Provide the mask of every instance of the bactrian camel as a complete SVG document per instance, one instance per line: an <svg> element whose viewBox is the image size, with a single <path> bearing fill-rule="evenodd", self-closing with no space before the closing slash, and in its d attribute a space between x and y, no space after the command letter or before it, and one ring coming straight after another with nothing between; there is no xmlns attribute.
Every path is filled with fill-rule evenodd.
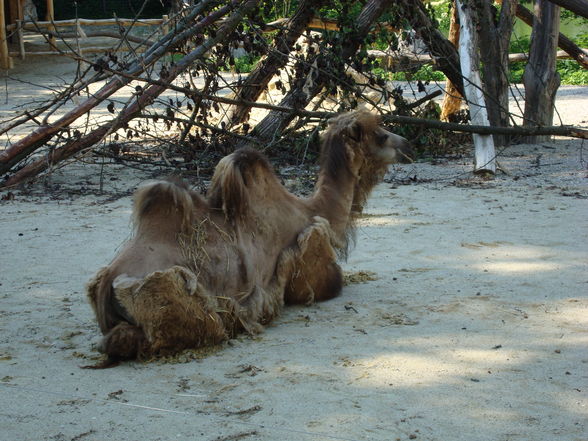
<svg viewBox="0 0 588 441"><path fill-rule="evenodd" d="M391 163L409 161L410 150L405 139L382 128L379 117L365 110L358 110L331 118L322 139L320 172L314 193L310 198L298 198L283 187L266 158L257 150L245 148L228 155L218 163L206 199L179 181L169 180L146 183L135 192L133 210L134 234L111 263L100 270L87 286L87 293L104 337L99 348L108 355L106 366L120 360L170 354L184 349L216 344L241 332L256 333L279 313L284 303L309 303L328 299L338 295L342 288L342 273L336 258L346 253L355 218L360 213L371 190L381 179Z"/></svg>

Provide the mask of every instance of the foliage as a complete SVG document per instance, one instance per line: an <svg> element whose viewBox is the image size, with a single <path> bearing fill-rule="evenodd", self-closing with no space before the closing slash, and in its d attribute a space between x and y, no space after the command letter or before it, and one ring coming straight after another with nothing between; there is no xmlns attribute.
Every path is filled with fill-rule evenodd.
<svg viewBox="0 0 588 441"><path fill-rule="evenodd" d="M408 72L397 72L392 75L392 79L398 81L445 81L446 79L445 75L441 71L435 70L433 66L429 64L426 64L421 67L414 73Z"/></svg>
<svg viewBox="0 0 588 441"><path fill-rule="evenodd" d="M463 151L464 145L468 145L471 141L471 135L464 133L435 129L427 128L416 125L399 125L394 127L393 131L409 140L417 158L428 160L442 155L453 154L458 154ZM421 118L439 120L441 111L439 104L434 101L430 101L424 105L414 110L408 110L407 102L400 96L395 99L396 110L395 114ZM465 112L460 112L452 122L465 123L469 122L469 115L466 110Z"/></svg>
<svg viewBox="0 0 588 441"><path fill-rule="evenodd" d="M438 24L439 29L444 35L448 35L450 24L452 13L452 8L453 0L442 0L435 3L434 13L434 17Z"/></svg>
<svg viewBox="0 0 588 441"><path fill-rule="evenodd" d="M527 36L520 37L511 39L509 49L509 53L528 53L530 46L530 38Z"/></svg>
<svg viewBox="0 0 588 441"><path fill-rule="evenodd" d="M561 77L562 84L573 85L588 85L588 70L581 68L575 60L557 60L557 70Z"/></svg>

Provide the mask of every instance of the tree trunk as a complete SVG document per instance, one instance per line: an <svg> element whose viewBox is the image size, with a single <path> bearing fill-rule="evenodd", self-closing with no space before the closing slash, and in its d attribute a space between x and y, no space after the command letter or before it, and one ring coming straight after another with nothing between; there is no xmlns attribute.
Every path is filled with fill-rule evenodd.
<svg viewBox="0 0 588 441"><path fill-rule="evenodd" d="M255 69L249 74L243 84L236 92L236 99L246 101L255 102L267 86L272 77L277 73L277 71L286 65L295 43L300 36L314 17L316 8L318 8L326 1L322 0L303 0L300 4L294 16L285 23L286 29L278 33L274 39L274 43L267 56L259 62ZM239 105L229 110L229 122L226 128L229 129L235 125L244 121L251 107L246 105Z"/></svg>
<svg viewBox="0 0 588 441"><path fill-rule="evenodd" d="M549 0L553 3L576 14L585 18L588 18L588 2L585 0Z"/></svg>
<svg viewBox="0 0 588 441"><path fill-rule="evenodd" d="M457 50L439 31L433 23L422 1L423 0L397 0L396 3L400 7L398 11L400 15L399 20L404 19L408 21L417 34L424 42L439 68L455 86L463 96L464 90L464 86L460 66L459 54Z"/></svg>
<svg viewBox="0 0 588 441"><path fill-rule="evenodd" d="M486 0L476 0L472 3L475 7L475 16L476 20L480 54L482 65L482 76L489 121L492 126L505 127L509 126L509 111L508 107L509 91L509 82L508 78L509 66L509 46L515 15L517 0L503 0L498 20L495 19L496 13L494 6ZM507 138L501 135L494 135L494 145L503 145L508 142Z"/></svg>
<svg viewBox="0 0 588 441"><path fill-rule="evenodd" d="M176 63L163 79L162 84L154 84L145 89L142 94L136 97L128 107L124 108L115 119L102 125L85 136L54 149L48 155L27 165L7 179L3 185L7 187L15 184L25 179L36 175L54 164L68 158L86 148L95 144L109 134L124 126L138 114L141 110L153 102L179 74L191 67L195 60L201 57L213 47L226 39L226 35L230 34L242 20L243 16L253 10L260 0L247 0L228 19L224 20L219 30L215 33L214 37L210 38ZM230 5L228 10L234 10Z"/></svg>
<svg viewBox="0 0 588 441"><path fill-rule="evenodd" d="M299 87L291 89L281 101L280 106L296 109L303 109L324 87L328 79L328 66L331 58L319 55L308 71L308 76ZM342 46L343 48L340 54L339 66L342 66L353 57L375 21L394 1L390 0L368 0L357 19L357 26L354 32L348 35ZM280 136L282 132L294 118L296 114L272 111L261 121L257 125L251 135L258 139L262 143L267 143ZM238 149L248 144L245 140L236 145ZM340 71L333 73L340 75Z"/></svg>
<svg viewBox="0 0 588 441"><path fill-rule="evenodd" d="M440 119L443 121L449 121L451 116L460 111L462 100L462 96L454 85L450 80L446 80L445 95L442 103ZM452 8L452 13L449 31L448 39L457 49L459 42L459 22L457 9L454 0Z"/></svg>
<svg viewBox="0 0 588 441"><path fill-rule="evenodd" d="M555 96L560 83L560 78L555 69L556 63L557 38L559 31L559 18L560 8L547 0L536 0L535 7L535 17L531 39L530 56L523 77L525 89L525 96L524 125L552 125L555 102ZM535 136L525 139L530 143L542 142L550 137Z"/></svg>
<svg viewBox="0 0 588 441"><path fill-rule="evenodd" d="M588 55L583 49L579 47L563 34L559 33L557 43L560 48L565 51L582 66L588 70ZM533 26L534 17L533 13L526 8L519 4L518 3L516 10L516 16L529 26Z"/></svg>
<svg viewBox="0 0 588 441"><path fill-rule="evenodd" d="M456 5L458 9L460 24L460 39L459 50L462 70L464 77L465 96L468 102L472 124L490 126L488 118L479 70L479 57L477 51L478 47L477 36L474 29L474 13L471 7L471 2L465 5L461 0L456 0ZM491 135L482 135L474 134L473 138L475 149L475 163L474 172L488 172L495 173L495 152L493 139Z"/></svg>

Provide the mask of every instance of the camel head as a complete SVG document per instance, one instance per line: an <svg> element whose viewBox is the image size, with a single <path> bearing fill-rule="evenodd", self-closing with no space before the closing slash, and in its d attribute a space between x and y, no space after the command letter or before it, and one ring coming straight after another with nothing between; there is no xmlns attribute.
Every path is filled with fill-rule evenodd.
<svg viewBox="0 0 588 441"><path fill-rule="evenodd" d="M386 130L380 125L381 121L380 117L364 109L360 109L339 115L329 120L327 129L323 136L321 154L321 171L318 182L319 194L339 194L339 203L346 201L343 205L347 205L344 223L341 217L344 228L335 228L343 244L348 242L343 236L349 237L353 231L354 220L361 212L371 190L383 178L390 164L401 162L412 162L412 152L407 140ZM330 191L321 191L325 186ZM344 256L346 246L342 249ZM330 219L332 224L337 221Z"/></svg>
<svg viewBox="0 0 588 441"><path fill-rule="evenodd" d="M339 137L346 146L347 161L353 173L360 176L375 166L383 168L392 163L411 163L413 158L413 153L407 140L381 127L381 117L361 108L357 110L343 114L329 120L329 126L326 137Z"/></svg>
<svg viewBox="0 0 588 441"><path fill-rule="evenodd" d="M383 177L389 165L393 163L407 163L412 162L413 153L407 140L400 136L392 133L380 126L381 117L364 109L360 109L339 115L329 120L327 130L323 138L322 163L324 171L335 180L343 179L348 180L353 178L356 182L354 198L354 205L358 204L362 206L371 190ZM355 206L354 211L359 207Z"/></svg>

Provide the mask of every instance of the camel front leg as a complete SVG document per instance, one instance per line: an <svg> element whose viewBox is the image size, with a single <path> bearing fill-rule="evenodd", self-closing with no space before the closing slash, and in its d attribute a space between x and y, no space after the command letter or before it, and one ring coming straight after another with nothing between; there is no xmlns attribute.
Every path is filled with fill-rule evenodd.
<svg viewBox="0 0 588 441"><path fill-rule="evenodd" d="M343 280L341 268L336 262L336 254L332 244L334 236L329 223L326 219L319 217L314 217L314 223L305 229L297 238L296 263L290 281L286 286L285 295L285 303L290 304L308 304L318 301L328 300L340 294L343 284Z"/></svg>

